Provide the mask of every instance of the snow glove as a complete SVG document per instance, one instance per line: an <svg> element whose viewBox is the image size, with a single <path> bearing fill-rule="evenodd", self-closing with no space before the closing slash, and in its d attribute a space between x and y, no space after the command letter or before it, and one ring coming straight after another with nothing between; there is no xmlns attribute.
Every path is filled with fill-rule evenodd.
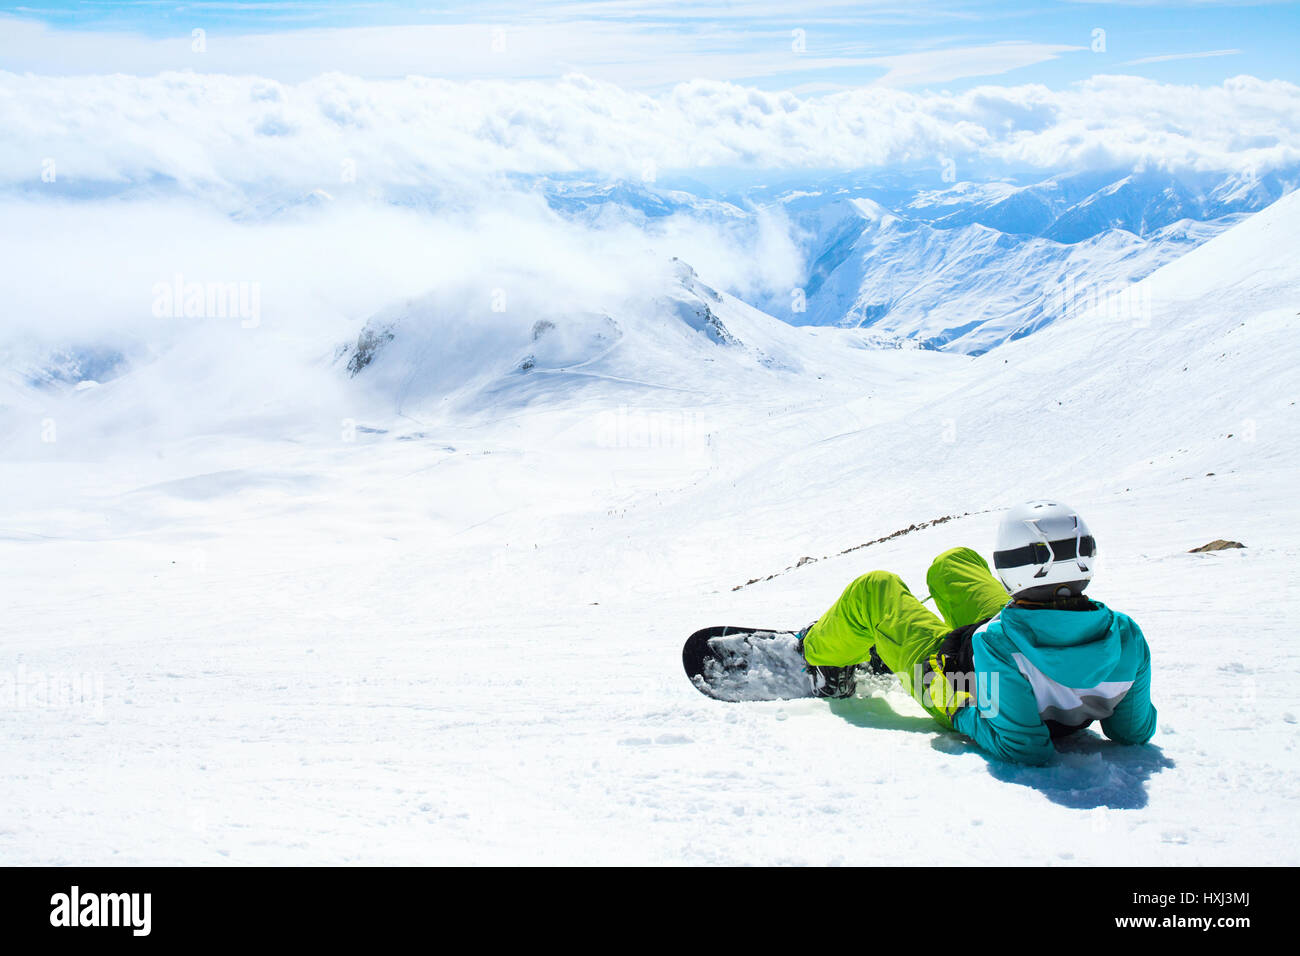
<svg viewBox="0 0 1300 956"><path fill-rule="evenodd" d="M992 618L959 627L945 635L940 645L925 663L921 677L925 695L931 705L925 708L933 714L942 714L945 719L940 721L951 729L958 709L975 704L977 687L971 639L973 634Z"/></svg>

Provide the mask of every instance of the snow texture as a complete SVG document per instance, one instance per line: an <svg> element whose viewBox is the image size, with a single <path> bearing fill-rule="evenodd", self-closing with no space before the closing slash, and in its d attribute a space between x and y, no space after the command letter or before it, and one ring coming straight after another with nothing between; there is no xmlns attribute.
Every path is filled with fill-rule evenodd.
<svg viewBox="0 0 1300 956"><path fill-rule="evenodd" d="M218 323L117 360L58 362L103 379L97 387L62 388L11 364L1 382L0 553L9 598L0 637L5 760L0 770L0 855L9 864L617 863L1123 864L1298 863L1300 619L1297 391L1300 197L1292 193L1143 279L1149 313L1082 310L978 357L919 350L871 350L857 329L791 327L651 257L628 261L644 282L617 295L513 297L503 313L449 283L309 336L266 317L258 329ZM1084 510L1100 544L1094 596L1136 618L1150 640L1160 729L1148 747L1116 746L1089 730L1061 744L1059 758L1042 769L1004 765L940 728L888 681L849 699L728 704L703 698L681 672L681 642L700 626L737 621L796 627L818 616L856 575L880 566L920 588L931 556L961 543L989 553L1000 508L1049 493ZM369 360L352 375L336 346L368 344ZM1247 547L1188 554L1218 537Z"/></svg>

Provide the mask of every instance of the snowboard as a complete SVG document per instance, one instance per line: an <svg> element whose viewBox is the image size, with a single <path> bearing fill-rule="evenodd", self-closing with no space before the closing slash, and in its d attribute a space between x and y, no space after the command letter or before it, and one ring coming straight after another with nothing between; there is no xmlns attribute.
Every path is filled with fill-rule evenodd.
<svg viewBox="0 0 1300 956"><path fill-rule="evenodd" d="M714 699L733 702L785 700L814 697L813 677L806 671L797 631L728 626L714 626L697 631L688 638L683 648L682 657L686 675L698 691Z"/></svg>

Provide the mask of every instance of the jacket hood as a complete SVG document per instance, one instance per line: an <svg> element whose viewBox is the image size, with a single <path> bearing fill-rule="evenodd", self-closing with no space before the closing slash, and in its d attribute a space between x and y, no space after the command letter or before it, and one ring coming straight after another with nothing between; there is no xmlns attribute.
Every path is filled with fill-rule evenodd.
<svg viewBox="0 0 1300 956"><path fill-rule="evenodd" d="M1004 608L1000 616L1004 633L1035 667L1053 680L1067 687L1084 688L1096 686L1114 671L1121 658L1122 642L1114 612L1099 602L1093 602L1092 610L1061 610L1041 608L1021 608L1010 605Z"/></svg>

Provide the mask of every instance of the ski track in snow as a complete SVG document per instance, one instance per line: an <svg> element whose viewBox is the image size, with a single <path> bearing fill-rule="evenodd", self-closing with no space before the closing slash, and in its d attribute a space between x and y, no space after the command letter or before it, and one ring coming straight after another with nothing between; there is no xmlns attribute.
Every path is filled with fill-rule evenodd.
<svg viewBox="0 0 1300 956"><path fill-rule="evenodd" d="M1075 319L977 358L836 348L836 337L817 334L819 381L717 365L701 420L660 446L598 441L593 421L637 398L623 383L597 382L562 401L485 410L479 419L417 414L434 438L396 441L397 430L344 443L241 434L105 453L90 462L35 448L5 461L0 547L10 602L2 628L5 760L0 775L0 859L9 864L678 863L983 865L1298 863L1299 786L1295 567L1300 555L1294 330L1300 275L1280 260L1296 243L1294 195L1149 278L1160 310L1149 327ZM1043 769L1000 764L936 725L888 679L865 680L853 700L726 703L703 698L681 672L681 642L700 626L737 622L797 628L820 614L855 575L883 566L920 588L931 556L962 543L988 554L998 511L969 515L842 556L837 551L938 515L996 509L1047 492L1085 509L1101 548L1093 595L1137 619L1152 645L1159 731L1149 747L1120 747L1084 731ZM715 310L741 341L774 353L812 347L814 333L774 326L730 299ZM625 347L595 363L611 376L647 364L645 379L665 382L663 367ZM790 565L802 554L833 555L735 593L733 584ZM94 690L85 703L42 700L80 674ZM1220 536L1244 541L1245 550L1190 555L1186 550Z"/></svg>

